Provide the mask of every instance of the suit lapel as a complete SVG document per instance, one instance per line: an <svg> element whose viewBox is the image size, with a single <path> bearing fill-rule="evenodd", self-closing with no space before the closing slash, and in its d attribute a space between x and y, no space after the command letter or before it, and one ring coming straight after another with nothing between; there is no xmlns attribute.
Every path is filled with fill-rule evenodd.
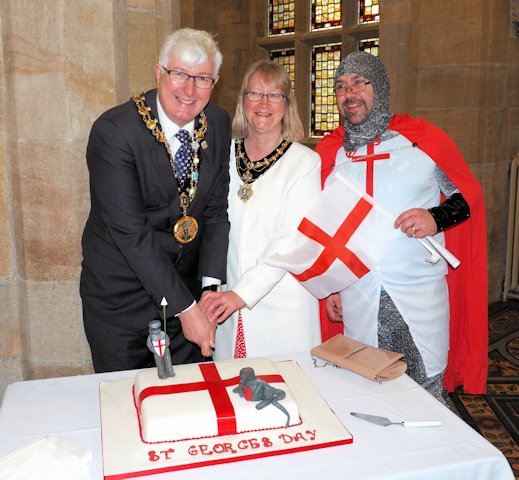
<svg viewBox="0 0 519 480"><path fill-rule="evenodd" d="M177 184L171 164L171 161L165 145L157 140L149 129L146 128L146 132L149 136L150 152L150 156L146 161L150 163L155 169L161 185L163 185L168 197L173 198L176 206L178 203L178 193ZM150 116L158 121L157 98L157 89L149 90L145 95L145 104L150 107ZM162 128L159 123L159 127L162 131Z"/></svg>
<svg viewBox="0 0 519 480"><path fill-rule="evenodd" d="M205 203L204 197L212 190L212 183L217 176L216 169L220 167L214 160L214 150L216 130L215 126L211 123L211 119L207 115L208 128L204 138L207 147L205 150L201 145L198 153L200 161L199 170L199 176L197 192L192 202L192 206L188 210L196 209L196 205L201 201ZM170 159L164 144L156 140L150 130L146 129L149 136L149 142L152 143L150 158L146 160L151 163L156 170L159 178L168 196L180 213L179 199L177 183L171 166ZM145 104L150 107L150 116L155 119L158 119L157 105L157 96L156 89L148 91L145 95ZM199 125L199 115L195 120L195 131Z"/></svg>

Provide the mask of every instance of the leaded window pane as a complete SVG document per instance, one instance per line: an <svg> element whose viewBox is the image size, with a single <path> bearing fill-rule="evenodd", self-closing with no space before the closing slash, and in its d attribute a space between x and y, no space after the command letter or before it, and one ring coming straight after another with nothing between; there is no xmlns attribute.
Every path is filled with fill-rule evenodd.
<svg viewBox="0 0 519 480"><path fill-rule="evenodd" d="M360 40L359 45L359 50L361 51L365 51L372 54L373 55L378 56L379 52L379 38L370 38L368 39Z"/></svg>
<svg viewBox="0 0 519 480"><path fill-rule="evenodd" d="M282 50L276 50L270 51L270 59L280 64L288 71L292 87L292 89L295 89L295 49L284 49Z"/></svg>
<svg viewBox="0 0 519 480"><path fill-rule="evenodd" d="M378 26L380 21L380 0L299 0L296 12L296 2L284 0L269 0L265 3L268 8L268 39L260 39L260 46L268 51L270 59L279 63L288 71L293 89L295 90L296 55L298 72L297 93L301 113L307 118L305 126L309 137L319 137L331 132L340 125L341 119L337 108L334 88L334 76L341 59L341 49L340 38L349 38L348 45L353 37L357 39L357 49L379 56ZM357 16L357 21L344 26L341 18L345 17ZM357 29L357 23L363 25L368 23L369 29ZM298 29L294 28L297 14ZM307 77L311 82L306 82Z"/></svg>
<svg viewBox="0 0 519 480"><path fill-rule="evenodd" d="M360 24L380 21L380 0L359 0L358 4L359 6L359 12L358 23Z"/></svg>
<svg viewBox="0 0 519 480"><path fill-rule="evenodd" d="M291 1L287 0L269 0L269 36L291 33L293 33L295 29L295 0Z"/></svg>
<svg viewBox="0 0 519 480"><path fill-rule="evenodd" d="M335 101L334 86L334 78L335 72L341 61L341 44L330 44L324 45L314 46L312 50L312 95L311 118L311 136L321 136L332 131L339 125L340 117Z"/></svg>
<svg viewBox="0 0 519 480"><path fill-rule="evenodd" d="M342 5L342 0L312 0L311 23L311 29L314 30L334 27L342 25L341 19Z"/></svg>

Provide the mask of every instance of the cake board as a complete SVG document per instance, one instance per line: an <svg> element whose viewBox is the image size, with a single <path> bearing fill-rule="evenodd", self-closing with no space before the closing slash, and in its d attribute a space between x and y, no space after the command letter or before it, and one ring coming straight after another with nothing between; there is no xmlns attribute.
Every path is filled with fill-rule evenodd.
<svg viewBox="0 0 519 480"><path fill-rule="evenodd" d="M339 420L295 360L274 363L297 401L300 413L301 423L290 427L205 438L150 444L142 441L132 392L134 378L100 383L100 397L104 480L119 480L205 466L292 453L352 443L353 437Z"/></svg>

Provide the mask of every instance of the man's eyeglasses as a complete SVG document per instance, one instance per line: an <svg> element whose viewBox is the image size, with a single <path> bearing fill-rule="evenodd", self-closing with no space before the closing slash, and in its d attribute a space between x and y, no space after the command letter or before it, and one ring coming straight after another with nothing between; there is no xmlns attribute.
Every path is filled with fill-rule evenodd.
<svg viewBox="0 0 519 480"><path fill-rule="evenodd" d="M250 91L245 91L244 94L249 100L253 102L257 102L261 101L265 96L270 103L281 103L287 95L280 93L269 93L265 94L260 92Z"/></svg>
<svg viewBox="0 0 519 480"><path fill-rule="evenodd" d="M372 82L361 79L356 79L349 85L338 83L334 86L335 94L338 96L345 95L349 90L353 93L357 93L365 90L367 86Z"/></svg>
<svg viewBox="0 0 519 480"><path fill-rule="evenodd" d="M161 65L161 68L168 74L170 82L175 85L186 85L190 78L193 78L195 86L199 88L207 89L211 87L214 83L214 78L205 76L195 76L176 70L169 70Z"/></svg>

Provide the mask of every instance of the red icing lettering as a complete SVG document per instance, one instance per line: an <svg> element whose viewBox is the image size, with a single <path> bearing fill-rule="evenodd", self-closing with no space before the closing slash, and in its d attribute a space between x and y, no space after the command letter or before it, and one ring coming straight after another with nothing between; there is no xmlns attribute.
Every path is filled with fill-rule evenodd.
<svg viewBox="0 0 519 480"><path fill-rule="evenodd" d="M240 440L238 443L237 448L241 450L245 450L249 448L249 441L247 440Z"/></svg>
<svg viewBox="0 0 519 480"><path fill-rule="evenodd" d="M212 455L213 453L208 445L202 444L198 444L200 445L193 445L188 449L188 453L193 456L200 455Z"/></svg>
<svg viewBox="0 0 519 480"><path fill-rule="evenodd" d="M153 450L148 452L149 461L154 462L158 461L160 458L160 456Z"/></svg>
<svg viewBox="0 0 519 480"><path fill-rule="evenodd" d="M304 432L298 432L294 435L284 434L279 435L279 438L286 444L293 442L304 441L311 441L315 440L316 436L316 430L307 430Z"/></svg>
<svg viewBox="0 0 519 480"><path fill-rule="evenodd" d="M271 447L273 445L271 440L267 437L263 437L262 440L263 446L267 447Z"/></svg>
<svg viewBox="0 0 519 480"><path fill-rule="evenodd" d="M167 449L169 450L164 450L157 452L154 450L148 451L148 459L150 462L154 462L158 461L162 459L168 460L171 459L171 454L175 452L176 451L172 448Z"/></svg>
<svg viewBox="0 0 519 480"><path fill-rule="evenodd" d="M249 439L249 443L251 447L251 448L255 449L260 447L260 445L257 440L258 439L253 438L251 439Z"/></svg>
<svg viewBox="0 0 519 480"><path fill-rule="evenodd" d="M238 443L238 449L243 450L251 448L251 449L255 449L260 447L261 446L255 438L250 438L252 439L248 439L240 440Z"/></svg>
<svg viewBox="0 0 519 480"><path fill-rule="evenodd" d="M261 446L258 442L256 438L250 438L252 439L248 439L240 440L238 443L238 449L243 450L251 448L252 449L256 449L260 447Z"/></svg>
<svg viewBox="0 0 519 480"><path fill-rule="evenodd" d="M191 445L188 449L188 454L192 456L204 455L207 456L223 454L227 453L236 454L241 450L257 449L262 447L271 447L273 444L271 440L267 437L263 437L260 442L255 438L243 439L234 444L232 443L216 443L211 445L205 444ZM159 459L158 455L155 460Z"/></svg>
<svg viewBox="0 0 519 480"><path fill-rule="evenodd" d="M201 454L204 455L211 455L213 454L212 450L211 452L208 445L202 445L204 444L200 445L199 444L199 449Z"/></svg>
<svg viewBox="0 0 519 480"><path fill-rule="evenodd" d="M170 454L174 453L175 450L172 448L167 449L169 450L162 451L160 452L164 457L167 461L168 460L172 457L171 456Z"/></svg>
<svg viewBox="0 0 519 480"><path fill-rule="evenodd" d="M215 444L213 447L213 452L217 454L226 452L237 453L233 448L231 444L229 443L225 443L221 444Z"/></svg>

